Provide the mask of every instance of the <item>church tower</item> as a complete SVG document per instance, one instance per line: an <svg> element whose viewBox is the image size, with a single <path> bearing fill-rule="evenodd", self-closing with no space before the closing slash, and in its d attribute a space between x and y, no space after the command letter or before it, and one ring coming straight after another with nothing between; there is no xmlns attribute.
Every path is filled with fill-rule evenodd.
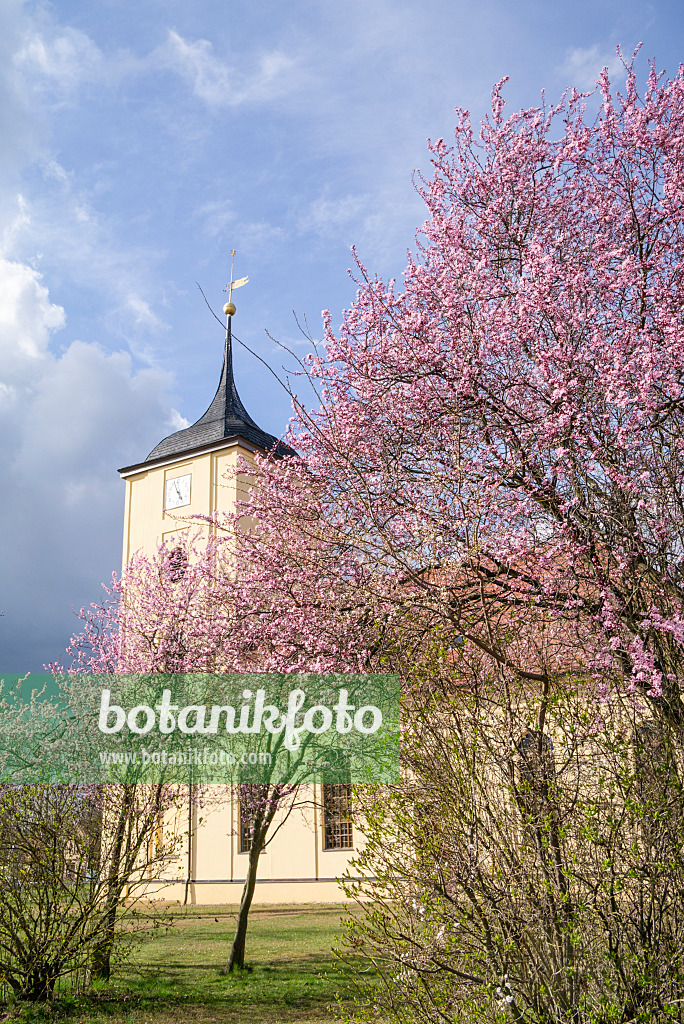
<svg viewBox="0 0 684 1024"><path fill-rule="evenodd" d="M190 526L185 517L232 511L238 498L239 476L224 479L227 469L237 466L240 456L251 462L256 452L284 455L292 451L282 442L259 427L247 412L236 389L233 366L232 323L235 307L230 300L224 308L227 318L222 370L217 391L206 412L191 426L165 437L143 461L118 470L126 485L123 551L124 568L135 553L154 558L160 542L170 543ZM337 879L345 873L355 849L351 815L351 794L348 785L315 785L307 808L296 808L260 857L255 903L335 902L343 898ZM185 848L169 862L163 875L149 879L149 895L194 904L239 904L246 873L249 844L241 814L238 787L225 787L225 796L205 811L201 824L191 801L187 808L193 817L184 838Z"/></svg>
<svg viewBox="0 0 684 1024"><path fill-rule="evenodd" d="M126 483L123 553L123 566L137 553L153 557L160 542L170 542L188 526L180 521L181 517L227 511L233 508L237 499L236 484L227 484L223 478L229 467L236 466L240 456L250 460L255 452L283 454L290 450L283 443L259 427L247 412L238 394L234 378L232 340L232 315L228 315L221 375L216 393L207 411L190 427L177 431L160 441L143 462L119 469L119 473Z"/></svg>

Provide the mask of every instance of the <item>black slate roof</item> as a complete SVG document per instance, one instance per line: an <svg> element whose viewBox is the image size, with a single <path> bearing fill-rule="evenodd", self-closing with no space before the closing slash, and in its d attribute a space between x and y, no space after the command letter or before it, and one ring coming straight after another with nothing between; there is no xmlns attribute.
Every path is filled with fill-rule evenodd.
<svg viewBox="0 0 684 1024"><path fill-rule="evenodd" d="M151 462L164 457L181 455L219 441L240 437L255 447L280 456L293 453L289 447L272 435L262 430L248 414L237 392L233 372L231 327L229 319L225 342L223 366L219 385L213 400L206 412L191 426L173 433L161 441L148 455L145 462Z"/></svg>

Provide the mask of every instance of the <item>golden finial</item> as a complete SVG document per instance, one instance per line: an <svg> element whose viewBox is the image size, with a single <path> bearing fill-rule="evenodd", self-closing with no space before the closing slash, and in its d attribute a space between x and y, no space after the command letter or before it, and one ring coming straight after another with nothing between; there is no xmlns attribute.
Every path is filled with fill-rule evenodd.
<svg viewBox="0 0 684 1024"><path fill-rule="evenodd" d="M236 307L232 300L232 294L233 290L247 284L249 279L246 276L237 280L234 279L234 258L236 254L236 250L231 250L231 278L229 283L223 291L228 291L228 302L224 305L223 310L227 317L232 317L236 311Z"/></svg>

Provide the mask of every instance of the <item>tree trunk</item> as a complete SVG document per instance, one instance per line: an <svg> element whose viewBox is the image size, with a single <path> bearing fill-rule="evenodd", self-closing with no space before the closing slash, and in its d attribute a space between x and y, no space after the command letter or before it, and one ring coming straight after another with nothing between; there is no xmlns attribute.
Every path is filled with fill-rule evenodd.
<svg viewBox="0 0 684 1024"><path fill-rule="evenodd" d="M28 971L20 981L11 978L7 979L12 987L16 996L20 999L30 1002L43 1003L48 1002L53 998L56 981L60 973L61 964L58 959L52 962L45 961L36 964L32 970Z"/></svg>
<svg viewBox="0 0 684 1024"><path fill-rule="evenodd" d="M246 938L249 913L252 903L257 875L259 857L264 844L260 841L256 842L256 836L249 853L248 869L237 919L236 929L229 958L226 966L225 973L231 973L235 967L244 969L245 961ZM259 841L263 837L259 836Z"/></svg>
<svg viewBox="0 0 684 1024"><path fill-rule="evenodd" d="M117 912L119 899L117 897L108 899L108 904L103 923L103 933L94 948L91 960L91 971L92 977L105 981L109 981L111 973L111 957L114 943Z"/></svg>
<svg viewBox="0 0 684 1024"><path fill-rule="evenodd" d="M91 970L93 978L108 981L111 973L111 957L114 941L117 911L121 892L121 861L128 820L135 787L128 786L124 788L122 805L119 813L110 863L102 933L93 950L91 961Z"/></svg>
<svg viewBox="0 0 684 1024"><path fill-rule="evenodd" d="M280 785L272 786L267 783L252 788L257 790L256 811L253 822L251 846L249 851L248 868L237 919L236 929L228 961L224 973L231 973L235 967L245 969L245 956L246 938L249 914L253 898L257 876L259 857L265 846L269 830L282 796L282 789Z"/></svg>
<svg viewBox="0 0 684 1024"><path fill-rule="evenodd" d="M91 976L103 980L109 980L111 972L111 959L115 941L117 915L124 888L135 866L144 842L148 840L156 823L163 787L163 783L156 783L152 798L144 812L145 827L139 829L135 840L131 836L132 821L139 813L135 805L137 789L136 784L127 784L124 788L123 797L117 821L111 855L102 923L102 933L94 947L91 959Z"/></svg>

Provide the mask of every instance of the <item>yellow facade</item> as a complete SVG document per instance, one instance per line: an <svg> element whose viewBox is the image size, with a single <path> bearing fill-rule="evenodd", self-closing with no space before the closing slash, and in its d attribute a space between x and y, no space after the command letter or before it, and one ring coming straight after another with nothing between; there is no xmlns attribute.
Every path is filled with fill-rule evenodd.
<svg viewBox="0 0 684 1024"><path fill-rule="evenodd" d="M119 471L126 484L123 550L123 566L137 553L154 557L160 542L170 541L182 531L197 530L185 517L230 511L235 505L239 481L225 479L226 471L237 465L240 457L251 460L256 447L240 436L218 438L193 447L193 428L178 433L180 452L156 456L157 448L144 462ZM213 787L206 800L188 814L188 800L176 816L186 822L166 862L149 877L149 892L162 898L195 904L239 903L249 855L241 851L238 793L229 787ZM338 828L329 813L326 828L323 787L318 785L298 794L298 804L261 856L255 898L261 903L333 902L344 898L337 879L346 872L354 852L348 841L359 842L349 825ZM228 334L222 382L228 377L228 404L232 385L239 415L244 412L232 383L232 359ZM247 434L253 421L245 419ZM204 423L216 400L199 423Z"/></svg>
<svg viewBox="0 0 684 1024"><path fill-rule="evenodd" d="M143 469L136 467L131 471L120 471L126 482L123 551L123 566L137 552L150 556L154 555L160 542L169 542L178 534L189 529L194 533L197 527L188 523L186 517L231 511L235 504L237 496L235 480L227 481L223 478L228 469L237 465L239 455L249 460L253 452L234 438L222 448L166 462ZM190 502L167 511L165 507L166 483L190 475Z"/></svg>

